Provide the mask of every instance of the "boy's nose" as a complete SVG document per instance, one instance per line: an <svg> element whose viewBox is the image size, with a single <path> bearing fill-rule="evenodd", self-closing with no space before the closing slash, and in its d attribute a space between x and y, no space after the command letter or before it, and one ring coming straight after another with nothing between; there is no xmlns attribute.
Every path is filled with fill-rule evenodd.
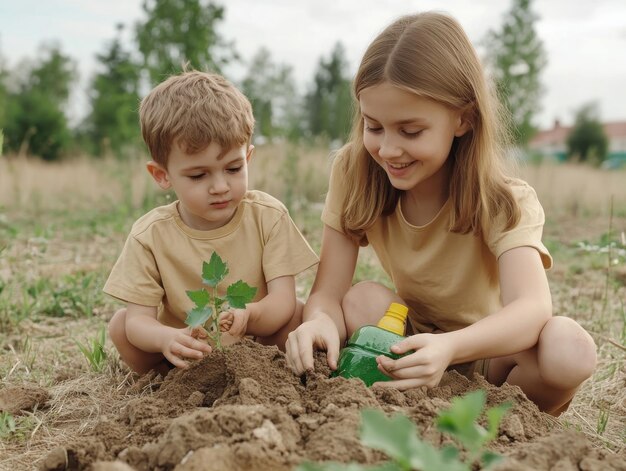
<svg viewBox="0 0 626 471"><path fill-rule="evenodd" d="M221 176L216 176L212 181L209 189L210 193L215 194L219 194L227 192L229 188L225 178Z"/></svg>

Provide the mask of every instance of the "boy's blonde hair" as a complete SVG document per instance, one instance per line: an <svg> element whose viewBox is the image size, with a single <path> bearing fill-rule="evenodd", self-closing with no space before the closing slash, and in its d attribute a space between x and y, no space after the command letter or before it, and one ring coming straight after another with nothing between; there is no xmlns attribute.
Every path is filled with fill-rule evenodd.
<svg viewBox="0 0 626 471"><path fill-rule="evenodd" d="M175 141L188 154L194 154L203 150L212 142L218 142L225 150L248 143L253 132L254 120L249 100L234 85L218 74L195 71L186 71L178 75L170 77L152 90L141 102L139 113L142 134L154 161L166 167L169 154Z"/></svg>
<svg viewBox="0 0 626 471"><path fill-rule="evenodd" d="M401 17L389 26L374 40L365 53L354 80L353 91L357 104L350 141L339 152L338 157L346 175L346 200L343 205L342 224L344 231L358 241L378 218L394 211L401 192L392 186L385 172L371 157L363 145L363 119L358 104L359 94L363 89L386 82L410 92L436 101L454 110L462 110L472 129L462 136L455 138L449 158L451 162L450 196L453 203L450 231L480 235L494 215L503 215L507 229L515 225L520 218L520 211L507 185L502 163L506 139L506 114L502 111L493 91L488 85L475 50L459 23L449 16L432 12Z"/></svg>

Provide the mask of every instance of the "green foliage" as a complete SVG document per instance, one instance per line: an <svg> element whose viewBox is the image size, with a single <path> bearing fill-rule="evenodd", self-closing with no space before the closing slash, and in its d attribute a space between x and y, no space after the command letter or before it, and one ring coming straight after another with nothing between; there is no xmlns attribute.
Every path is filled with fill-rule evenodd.
<svg viewBox="0 0 626 471"><path fill-rule="evenodd" d="M270 51L262 46L252 59L248 67L248 71L242 83L242 91L248 98L252 105L256 123L255 130L256 134L260 135L270 140L276 136L298 137L300 133L299 127L300 121L300 109L295 82L293 75L293 70L290 66L276 64L272 62Z"/></svg>
<svg viewBox="0 0 626 471"><path fill-rule="evenodd" d="M488 52L489 61L493 66L495 78L499 93L512 117L516 142L525 147L535 131L532 121L535 115L540 109L540 101L543 91L540 81L540 76L547 63L547 56L542 41L538 36L534 26L538 16L531 11L531 0L513 0L511 8L505 15L504 23L498 31L490 30L484 42Z"/></svg>
<svg viewBox="0 0 626 471"><path fill-rule="evenodd" d="M103 155L111 151L116 155L120 155L126 149L140 143L140 132L137 114L140 99L139 94L141 67L133 59L130 52L123 49L120 36L123 29L122 25L118 25L118 36L111 43L105 52L96 56L99 63L100 71L92 78L90 94L91 111L86 120L85 127L90 141L94 146L95 155Z"/></svg>
<svg viewBox="0 0 626 471"><path fill-rule="evenodd" d="M210 321L209 336L216 344L217 348L221 350L221 338L218 322L220 313L225 303L234 308L244 308L247 303L251 302L258 290L240 280L228 286L226 292L226 297L222 298L217 295L217 286L229 273L229 268L217 253L213 252L208 263L203 261L202 274L202 283L210 288L210 290L205 289L186 291L187 295L194 303L194 308L187 312L186 324L192 328L203 326Z"/></svg>
<svg viewBox="0 0 626 471"><path fill-rule="evenodd" d="M315 74L313 90L306 96L306 107L308 111L308 124L309 130L313 136L324 136L332 140L338 139L345 140L349 133L352 114L352 99L347 60L345 56L345 47L340 43L336 43L329 60L321 59Z"/></svg>
<svg viewBox="0 0 626 471"><path fill-rule="evenodd" d="M608 148L608 140L598 116L598 112L595 104L589 104L582 107L576 114L575 123L566 140L568 152L568 158L592 163L597 165L603 161L606 157Z"/></svg>
<svg viewBox="0 0 626 471"><path fill-rule="evenodd" d="M188 63L195 69L220 71L221 67L237 57L233 45L224 41L218 34L216 26L224 17L224 8L214 3L201 0L144 0L143 9L146 19L136 25L136 37L140 52L153 84L160 83L168 76L180 72L184 63Z"/></svg>
<svg viewBox="0 0 626 471"><path fill-rule="evenodd" d="M438 415L437 422L439 429L455 438L467 452L467 457L463 463L459 458L459 448L448 446L438 449L418 438L416 425L406 416L398 414L388 418L384 413L378 410L364 410L361 414L362 423L360 436L362 444L382 451L390 457L393 461L373 467L367 467L356 464L347 465L335 463L314 464L304 463L297 468L298 471L370 471L374 470L401 471L419 470L424 471L470 471L478 459L484 469L494 464L500 459L499 455L483 450L484 446L496 437L500 421L511 405L505 404L488 409L485 413L488 425L487 430L478 424L485 405L485 391L478 390L461 397L452 398L452 406Z"/></svg>
<svg viewBox="0 0 626 471"><path fill-rule="evenodd" d="M28 151L47 160L56 160L68 146L71 138L64 110L69 96L70 88L76 76L75 65L69 56L64 55L58 45L43 45L42 55L35 65L27 69L24 77L20 80L16 91L9 93L7 97L5 132L7 140L7 146L10 150L24 152Z"/></svg>
<svg viewBox="0 0 626 471"><path fill-rule="evenodd" d="M75 339L75 342L77 346L86 359L91 368L95 372L101 372L105 365L106 365L107 355L105 348L105 327L101 326L96 336L91 339L91 344L84 345Z"/></svg>

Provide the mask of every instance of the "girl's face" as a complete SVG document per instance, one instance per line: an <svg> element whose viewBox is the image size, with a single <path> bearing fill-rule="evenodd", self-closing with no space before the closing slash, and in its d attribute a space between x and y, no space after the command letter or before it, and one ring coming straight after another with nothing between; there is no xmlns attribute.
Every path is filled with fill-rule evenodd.
<svg viewBox="0 0 626 471"><path fill-rule="evenodd" d="M469 127L462 118L461 112L453 110L435 101L411 93L386 82L362 90L359 97L361 111L364 121L364 146L377 163L385 170L392 185L399 190L412 191L441 191L447 183L445 170L441 170L448 157L454 137L463 135Z"/></svg>
<svg viewBox="0 0 626 471"><path fill-rule="evenodd" d="M194 155L187 155L175 141L169 154L167 169L155 163L149 163L149 170L162 188L174 190L180 202L178 207L182 220L191 228L201 230L212 230L223 226L231 220L248 187L247 164L252 154L253 146L244 145L225 150L218 144L213 142L204 150Z"/></svg>

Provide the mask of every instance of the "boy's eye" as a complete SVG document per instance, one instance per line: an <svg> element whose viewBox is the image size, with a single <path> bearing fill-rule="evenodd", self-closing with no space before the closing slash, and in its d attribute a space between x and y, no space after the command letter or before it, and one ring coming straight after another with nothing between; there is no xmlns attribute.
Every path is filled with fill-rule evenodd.
<svg viewBox="0 0 626 471"><path fill-rule="evenodd" d="M198 180L202 179L205 174L203 172L202 174L190 175L187 177L190 178L192 180Z"/></svg>
<svg viewBox="0 0 626 471"><path fill-rule="evenodd" d="M238 173L242 168L244 166L240 166L236 167L228 168L227 171L228 172L232 174Z"/></svg>

